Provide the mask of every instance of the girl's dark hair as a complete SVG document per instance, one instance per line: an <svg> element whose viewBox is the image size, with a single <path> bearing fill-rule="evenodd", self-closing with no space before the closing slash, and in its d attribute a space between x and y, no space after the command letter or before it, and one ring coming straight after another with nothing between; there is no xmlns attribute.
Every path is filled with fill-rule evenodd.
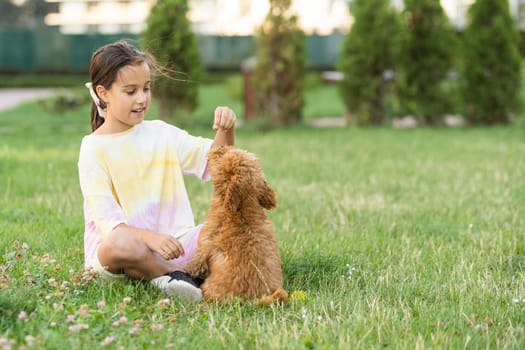
<svg viewBox="0 0 525 350"><path fill-rule="evenodd" d="M145 52L140 51L126 41L119 41L103 46L96 51L92 55L89 71L92 86L96 94L96 87L101 84L105 89L109 89L113 83L117 78L118 73L121 68L130 65L139 65L145 62L149 64L152 68L156 68L157 64L153 56ZM92 131L94 131L104 123L104 119L99 114L95 102L93 102L91 112L91 123ZM102 100L100 100L100 106L103 110L106 106Z"/></svg>

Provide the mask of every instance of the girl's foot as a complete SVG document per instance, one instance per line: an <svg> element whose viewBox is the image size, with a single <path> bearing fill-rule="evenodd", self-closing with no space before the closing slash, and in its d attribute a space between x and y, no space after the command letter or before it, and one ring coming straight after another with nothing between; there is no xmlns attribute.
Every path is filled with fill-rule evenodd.
<svg viewBox="0 0 525 350"><path fill-rule="evenodd" d="M202 300L202 292L198 287L199 283L190 276L180 271L174 271L169 274L157 277L149 282L166 293L166 295L179 298L186 302L194 303Z"/></svg>

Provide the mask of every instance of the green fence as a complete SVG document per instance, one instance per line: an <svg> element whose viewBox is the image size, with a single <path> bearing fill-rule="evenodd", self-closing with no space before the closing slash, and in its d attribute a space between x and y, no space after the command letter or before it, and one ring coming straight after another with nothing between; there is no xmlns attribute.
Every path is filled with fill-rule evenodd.
<svg viewBox="0 0 525 350"><path fill-rule="evenodd" d="M0 73L86 73L89 66L90 58L94 50L102 45L121 39L138 40L137 35L127 34L104 35L100 34L65 35L56 30L46 29L33 30L21 29L0 29ZM238 70L242 61L254 55L255 51L255 39L251 36L204 36L198 35L197 39L202 61L206 69ZM306 46L308 67L316 69L332 69L338 61L338 55L343 38L343 34L333 34L328 36L308 36Z"/></svg>

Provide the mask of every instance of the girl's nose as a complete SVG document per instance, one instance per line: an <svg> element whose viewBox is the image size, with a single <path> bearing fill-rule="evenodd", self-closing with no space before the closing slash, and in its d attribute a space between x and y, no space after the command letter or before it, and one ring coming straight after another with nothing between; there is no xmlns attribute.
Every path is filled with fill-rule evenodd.
<svg viewBox="0 0 525 350"><path fill-rule="evenodd" d="M137 102L140 103L144 103L146 102L148 98L148 94L144 92L139 92L137 98Z"/></svg>

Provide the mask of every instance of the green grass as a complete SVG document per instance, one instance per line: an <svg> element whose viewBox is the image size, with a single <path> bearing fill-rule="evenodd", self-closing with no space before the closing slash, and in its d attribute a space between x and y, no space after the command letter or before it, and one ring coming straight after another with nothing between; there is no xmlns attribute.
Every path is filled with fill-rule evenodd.
<svg viewBox="0 0 525 350"><path fill-rule="evenodd" d="M43 112L37 103L0 113L0 347L60 349L96 349L108 342L107 348L157 348L294 349L467 348L520 349L525 343L525 156L525 132L524 128L428 129L395 130L384 128L318 129L299 127L260 133L241 128L237 133L237 145L258 154L269 182L278 195L279 207L269 213L276 230L283 261L285 287L289 292L302 291L307 295L279 307L264 308L251 305L185 305L173 300L167 305L159 292L142 283L105 283L82 272L82 204L76 165L81 137L89 131L89 113L87 107L61 114ZM187 184L197 221L202 221L211 197L211 184L188 179ZM195 117L206 121L213 105L228 97L219 87L212 88L204 93L208 104ZM203 122L189 129L192 133L213 136ZM319 116L331 114L318 108Z"/></svg>

